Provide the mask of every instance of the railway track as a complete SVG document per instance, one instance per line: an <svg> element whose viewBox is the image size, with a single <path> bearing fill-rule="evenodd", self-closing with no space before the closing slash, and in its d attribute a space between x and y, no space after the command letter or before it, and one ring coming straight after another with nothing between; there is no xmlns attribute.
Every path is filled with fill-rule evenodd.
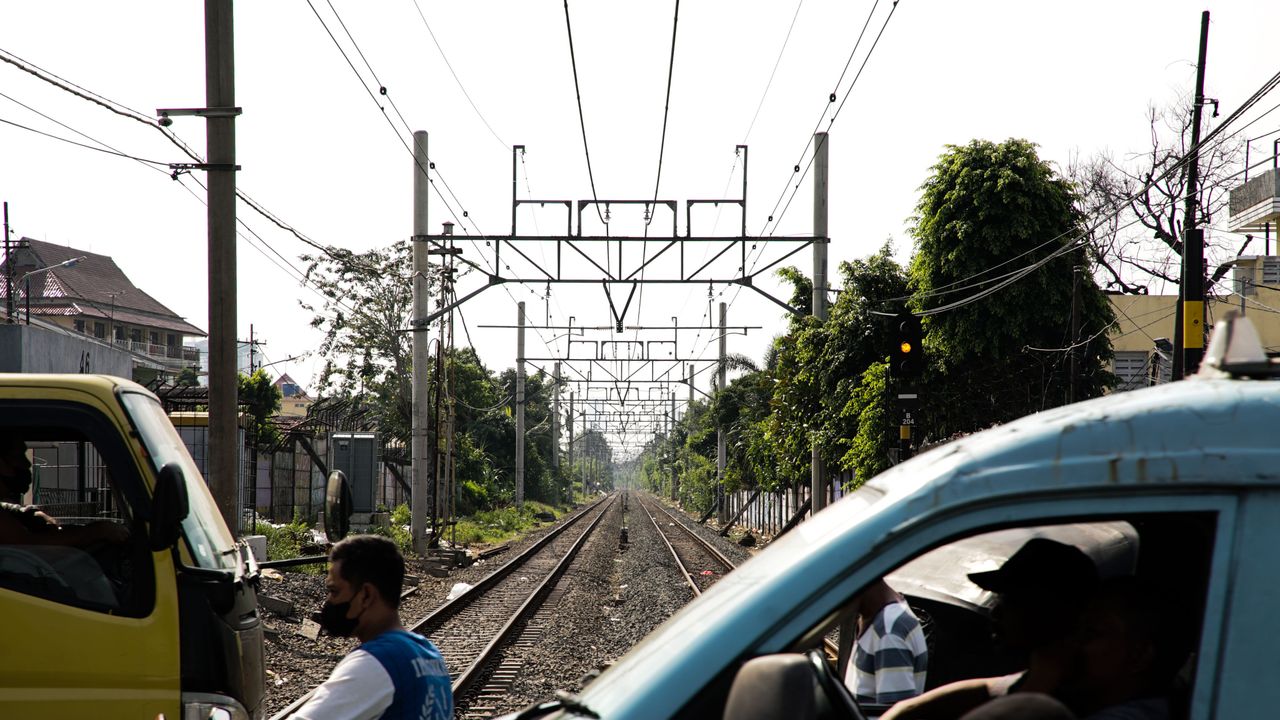
<svg viewBox="0 0 1280 720"><path fill-rule="evenodd" d="M680 521L661 503L640 493L635 493L637 501L661 536L695 595L699 595L725 574L735 569L736 565L710 543Z"/></svg>
<svg viewBox="0 0 1280 720"><path fill-rule="evenodd" d="M585 508L467 591L409 627L411 631L427 636L442 652L451 676L457 717L491 714L487 702L504 691L519 668L521 653L532 648L546 621L545 613L540 618L539 609L554 606L557 582L570 565L577 551L616 499L611 496ZM310 696L313 689L273 716L270 720L287 720ZM503 653L513 647L515 652Z"/></svg>
<svg viewBox="0 0 1280 720"><path fill-rule="evenodd" d="M659 531L696 596L712 585L724 574L734 569L736 565L716 549L713 545L682 522L660 502L653 498L638 493L641 505ZM824 638L824 648L833 664L838 656L838 647L834 638ZM700 569L713 564L723 568L722 573Z"/></svg>

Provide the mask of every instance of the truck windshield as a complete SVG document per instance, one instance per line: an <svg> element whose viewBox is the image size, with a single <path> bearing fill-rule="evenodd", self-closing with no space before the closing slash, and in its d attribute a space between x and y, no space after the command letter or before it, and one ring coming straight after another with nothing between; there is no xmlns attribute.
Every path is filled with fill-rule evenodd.
<svg viewBox="0 0 1280 720"><path fill-rule="evenodd" d="M120 394L122 402L141 438L156 473L167 463L174 462L180 467L187 489L190 511L183 523L183 530L191 556L198 567L209 569L234 570L240 560L234 542L199 471L182 441L157 400L146 394L125 391Z"/></svg>

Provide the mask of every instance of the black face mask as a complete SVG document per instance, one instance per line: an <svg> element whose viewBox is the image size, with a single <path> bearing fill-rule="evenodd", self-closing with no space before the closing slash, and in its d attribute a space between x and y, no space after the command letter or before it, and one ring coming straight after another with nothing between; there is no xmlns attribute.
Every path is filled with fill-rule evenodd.
<svg viewBox="0 0 1280 720"><path fill-rule="evenodd" d="M351 600L341 603L334 603L327 601L323 604L320 613L319 623L322 629L332 636L337 637L350 637L357 626L359 618L348 618L347 614L351 608Z"/></svg>

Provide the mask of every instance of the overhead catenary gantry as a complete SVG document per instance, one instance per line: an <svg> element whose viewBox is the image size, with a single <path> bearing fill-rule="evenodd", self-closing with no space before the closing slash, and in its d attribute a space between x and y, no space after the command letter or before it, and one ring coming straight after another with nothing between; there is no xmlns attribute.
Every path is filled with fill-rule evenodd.
<svg viewBox="0 0 1280 720"><path fill-rule="evenodd" d="M511 231L508 235L429 234L415 221L415 279L431 269L417 260L431 254L448 254L450 262L484 278L480 285L442 301L433 312L415 301L413 328L415 337L461 305L490 288L511 283L548 286L552 284L599 285L610 313L611 326L545 324L542 328L565 331L567 350L563 355L527 356L524 351L524 331L530 327L523 302L518 303L517 324L517 503L522 498L523 392L525 363L556 362L553 377L558 402L561 389L570 385L581 391L579 418L575 418L575 392L569 392L570 459L575 419L587 420L589 412L602 433L614 433L620 449L644 447L648 440L636 441L638 427L648 436L672 429L677 418L677 386L686 385L690 404L694 398L696 374L715 368L713 386L723 388L727 381L727 334L748 332L761 326L728 326L726 302L719 303L719 325L682 326L674 316L670 327L627 323L638 288L647 285L707 285L708 293L707 315L711 315L711 291L716 285L747 287L788 312L801 316L807 313L761 288L756 281L805 249L812 248L814 264L813 312L824 317L827 291L826 183L827 133L817 133L813 235L755 237L747 235L747 145L734 147L744 163L741 197L685 200L649 199L519 199L518 168L524 145L512 147ZM736 205L742 214L739 234L732 236L699 235L694 232L695 212L701 207ZM607 400L610 387L620 403L628 397L633 386L664 385L666 409L638 412L639 405L623 408L594 407L602 399L590 397L594 388L603 389ZM519 224L521 207L563 207L563 235L521 234ZM616 236L609 231L614 208L642 208L646 232L639 236ZM710 332L719 345L716 358L681 351L681 331ZM650 235L649 229L661 211L670 215L670 235ZM727 462L723 427L717 433L717 476L722 476ZM590 209L603 225L604 235L584 232L584 219ZM635 338L588 338L587 332L635 333ZM814 486L824 479L815 454ZM641 332L669 332L671 336L640 338ZM561 443L557 413L552 442ZM693 247L705 251L696 262L691 261ZM473 245L464 254L456 245L461 242ZM678 229L682 209L685 223L683 236ZM565 377L564 369L578 378Z"/></svg>
<svg viewBox="0 0 1280 720"><path fill-rule="evenodd" d="M477 256L460 261L486 277L485 284L427 314L420 322L429 323L488 289L506 283L600 284L609 305L616 331L621 333L638 285L688 284L733 285L748 287L789 312L802 316L804 312L758 287L755 280L810 246L824 246L830 241L824 236L748 236L746 228L748 183L746 169L747 145L735 146L743 158L743 181L741 198L693 199L684 201L685 235L677 232L681 201L657 199L520 199L517 194L517 161L525 146L514 145L512 159L512 221L509 235L477 235L466 238L476 242ZM647 225L660 206L671 212L670 236L583 235L583 213L589 208L596 209L607 224L613 206L643 206ZM706 236L693 234L694 210L699 206L738 205L742 214L739 236ZM517 226L521 206L562 206L565 211L565 235L523 235ZM413 239L441 249L458 236L418 234ZM554 245L554 261L535 259L529 249ZM715 250L709 259L690 262L689 251L693 246ZM748 253L755 251L761 256L748 268ZM656 244L657 250L649 254L647 247Z"/></svg>

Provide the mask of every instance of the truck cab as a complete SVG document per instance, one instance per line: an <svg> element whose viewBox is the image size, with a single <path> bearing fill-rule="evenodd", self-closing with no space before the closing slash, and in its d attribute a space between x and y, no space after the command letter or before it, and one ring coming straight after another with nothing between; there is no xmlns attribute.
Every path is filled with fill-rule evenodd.
<svg viewBox="0 0 1280 720"><path fill-rule="evenodd" d="M0 655L0 716L18 718L224 718L232 720L262 717L264 692L263 639L254 589L258 572L249 552L232 537L200 473L154 395L135 383L109 376L0 374L0 538L0 616L7 618Z"/></svg>
<svg viewBox="0 0 1280 720"><path fill-rule="evenodd" d="M993 595L972 583L967 575L997 568L1029 537L1047 537L1074 545L1091 556L1101 576L1127 576L1162 590L1155 610L1178 609L1176 632L1188 640L1170 701L1173 717L1198 719L1272 716L1280 705L1280 655L1275 652L1280 600L1276 547L1280 547L1280 383L1269 379L1279 374L1246 321L1219 324L1200 375L1184 381L1109 396L1047 411L946 444L890 469L781 537L661 626L573 697L565 695L523 715L610 718L871 718L892 710L855 703L835 662L821 648L835 635L858 594L882 578L899 590L921 617L929 649L926 689L956 680L993 676L1027 667L1000 655L983 623Z"/></svg>

